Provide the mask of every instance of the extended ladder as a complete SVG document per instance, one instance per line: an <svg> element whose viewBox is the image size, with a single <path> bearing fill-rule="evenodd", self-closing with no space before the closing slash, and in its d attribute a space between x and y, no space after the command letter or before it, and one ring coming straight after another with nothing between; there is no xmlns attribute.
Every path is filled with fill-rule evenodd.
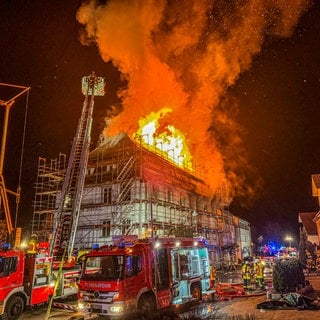
<svg viewBox="0 0 320 320"><path fill-rule="evenodd" d="M85 96L81 116L78 123L76 134L74 138L66 172L56 213L54 217L52 240L50 246L50 253L56 261L63 256L67 256L68 261L72 258L78 222L80 213L82 196L83 192L87 165L90 145L93 109L94 105L94 96L104 96L104 78L96 76L94 72L89 76L83 77L82 82L82 92Z"/></svg>

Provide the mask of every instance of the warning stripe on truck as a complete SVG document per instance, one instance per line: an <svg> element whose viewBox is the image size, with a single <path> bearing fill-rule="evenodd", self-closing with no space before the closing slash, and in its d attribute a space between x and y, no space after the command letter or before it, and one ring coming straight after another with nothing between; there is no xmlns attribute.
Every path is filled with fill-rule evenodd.
<svg viewBox="0 0 320 320"><path fill-rule="evenodd" d="M65 303L53 302L53 307L56 307L57 308L66 310L76 312L78 311L76 305L66 304Z"/></svg>

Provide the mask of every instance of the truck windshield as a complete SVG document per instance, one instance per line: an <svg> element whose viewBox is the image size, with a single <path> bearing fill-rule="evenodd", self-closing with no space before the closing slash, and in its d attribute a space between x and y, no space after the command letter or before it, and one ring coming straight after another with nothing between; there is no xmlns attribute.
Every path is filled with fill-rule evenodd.
<svg viewBox="0 0 320 320"><path fill-rule="evenodd" d="M10 274L16 271L17 269L18 261L18 257L4 257L0 256L0 277L8 276Z"/></svg>
<svg viewBox="0 0 320 320"><path fill-rule="evenodd" d="M114 280L123 279L124 275L124 256L118 255L112 255L108 256L89 257L85 260L84 264L81 278L84 280Z"/></svg>

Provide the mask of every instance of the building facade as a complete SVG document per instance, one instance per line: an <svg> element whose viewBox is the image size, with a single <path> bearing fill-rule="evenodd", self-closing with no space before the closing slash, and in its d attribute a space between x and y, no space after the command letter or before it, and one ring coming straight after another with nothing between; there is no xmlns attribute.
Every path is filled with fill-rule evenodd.
<svg viewBox="0 0 320 320"><path fill-rule="evenodd" d="M155 149L142 145L141 137L137 136L133 139L129 138L126 134L122 133L117 136L105 138L98 148L90 152L82 201L76 237L75 246L79 250L89 248L95 243L102 245L110 242L113 235L137 235L141 238L147 237L166 236L200 237L206 239L208 246L211 260L219 267L233 264L247 256L251 255L251 233L250 224L229 212L223 185L213 196L201 174L190 167L180 167L169 160L166 153L160 153ZM40 234L45 238L50 236L55 210L59 201L59 185L61 185L61 175L50 173L50 168L38 170L32 227L33 232ZM50 161L51 166L57 163ZM54 165L59 168L66 166ZM43 204L48 199L50 203Z"/></svg>

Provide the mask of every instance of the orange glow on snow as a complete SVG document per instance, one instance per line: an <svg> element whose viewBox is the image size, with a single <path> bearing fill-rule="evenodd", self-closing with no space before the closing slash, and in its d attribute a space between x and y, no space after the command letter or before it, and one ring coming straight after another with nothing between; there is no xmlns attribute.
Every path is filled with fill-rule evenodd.
<svg viewBox="0 0 320 320"><path fill-rule="evenodd" d="M172 125L165 122L164 120L166 115L173 111L169 108L164 108L157 112L152 112L146 117L139 120L139 128L134 136L141 138L141 143L147 147L153 149L163 157L173 162L177 165L185 168L192 169L192 158L184 134Z"/></svg>

